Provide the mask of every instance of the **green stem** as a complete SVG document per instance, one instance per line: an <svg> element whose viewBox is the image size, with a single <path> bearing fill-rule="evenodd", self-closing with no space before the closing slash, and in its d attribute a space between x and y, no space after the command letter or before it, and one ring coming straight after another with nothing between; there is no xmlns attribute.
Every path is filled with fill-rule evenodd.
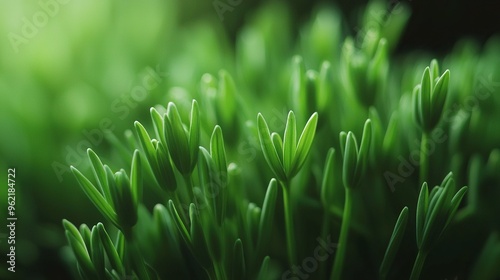
<svg viewBox="0 0 500 280"><path fill-rule="evenodd" d="M420 276L422 270L427 254L426 252L423 252L419 250L411 273L410 280L418 280Z"/></svg>
<svg viewBox="0 0 500 280"><path fill-rule="evenodd" d="M420 185L424 184L422 183L428 180L428 176L429 160L427 153L425 150L426 145L427 147L428 138L428 134L425 132L422 133L422 138L420 148Z"/></svg>
<svg viewBox="0 0 500 280"><path fill-rule="evenodd" d="M189 224L189 218L188 214L189 204L186 205L188 205L187 209L184 209L184 208L179 197L178 192L172 192L172 194L171 196L174 204L180 213L182 220L186 223L184 224ZM168 205L167 203L166 205Z"/></svg>
<svg viewBox="0 0 500 280"><path fill-rule="evenodd" d="M286 229L287 242L287 246L289 262L290 266L296 265L296 263L295 238L295 234L294 230L292 210L290 199L290 191L289 184L282 183L283 195L284 209Z"/></svg>
<svg viewBox="0 0 500 280"><path fill-rule="evenodd" d="M128 256L127 257L134 270L139 278L140 279L150 279L145 265L145 261L140 250L137 245L136 241L133 236L131 229L124 233L127 246L127 252Z"/></svg>
<svg viewBox="0 0 500 280"><path fill-rule="evenodd" d="M188 175L183 175L183 176L186 186L188 192L189 200L193 202L195 202L195 196L194 198L193 188L191 180L191 174L186 174Z"/></svg>
<svg viewBox="0 0 500 280"><path fill-rule="evenodd" d="M336 280L340 279L345 259L347 242L348 240L348 236L351 219L352 206L351 203L352 196L351 195L351 191L349 188L345 188L345 200L344 211L339 240L338 244L337 251L334 262L332 273L330 279L332 280Z"/></svg>

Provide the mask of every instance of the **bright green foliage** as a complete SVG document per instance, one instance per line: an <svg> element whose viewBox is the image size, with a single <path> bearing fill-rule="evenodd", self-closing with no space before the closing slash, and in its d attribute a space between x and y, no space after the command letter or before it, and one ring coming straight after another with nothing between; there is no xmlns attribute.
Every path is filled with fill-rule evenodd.
<svg viewBox="0 0 500 280"><path fill-rule="evenodd" d="M193 99L191 111L190 125L188 130L185 129L176 106L173 102L168 104L167 112L163 119L163 126L166 142L173 162L180 173L184 175L190 174L193 170L196 164L198 159L200 131L200 125L198 103Z"/></svg>
<svg viewBox="0 0 500 280"><path fill-rule="evenodd" d="M424 183L421 189L417 205L416 220L416 241L418 249L418 254L411 275L411 279L418 279L419 277L427 255L430 251L440 239L443 234L454 217L459 206L467 190L466 185L455 193L455 183L453 179L453 174L450 172L443 180L440 186L434 187L429 194L427 183Z"/></svg>
<svg viewBox="0 0 500 280"><path fill-rule="evenodd" d="M414 88L413 95L413 99L415 118L416 121L419 126L424 132L429 133L435 128L441 118L448 93L448 88L450 77L450 72L448 69L439 77L439 67L437 61L433 60L430 66L432 68L426 67L422 76L421 83Z"/></svg>
<svg viewBox="0 0 500 280"><path fill-rule="evenodd" d="M382 279L386 278L391 265L393 262L402 240L403 239L408 219L408 214L409 210L408 207L404 207L402 210L394 227L394 229L390 239L382 262L379 270L379 274Z"/></svg>
<svg viewBox="0 0 500 280"><path fill-rule="evenodd" d="M343 169L342 177L345 188L353 188L357 187L365 172L366 167L368 163L368 159L371 140L372 127L371 120L368 119L365 123L362 136L361 143L359 147L356 138L352 132L345 133L341 131L340 136L341 148L343 159Z"/></svg>
<svg viewBox="0 0 500 280"><path fill-rule="evenodd" d="M264 118L260 113L258 116L258 129L259 137L264 156L276 177L283 182L289 182L298 172L305 162L313 141L318 120L318 114L314 113L307 122L297 142L296 122L294 113L290 111L287 119L284 138L283 142L280 136L274 133L270 134L268 126Z"/></svg>
<svg viewBox="0 0 500 280"><path fill-rule="evenodd" d="M187 36L172 36L163 68L157 88L149 90L146 98L126 108L128 113L112 124L115 131L103 133L102 137L110 144L87 150L88 162L67 164L81 189L98 211L103 223L78 228L66 220L62 222L68 246L63 255L74 260L73 275L83 279L327 279L421 279L448 278L495 279L500 276L498 269L498 190L500 159L498 125L499 62L498 49L500 42L493 39L480 50L467 40L446 56L437 58L449 69L441 73L436 58L427 66L431 54L393 53L409 16L409 8L402 2L388 10L381 1L368 4L360 14L357 34L346 34L348 22L336 8L321 8L295 33L295 19L283 3L274 2L261 8L235 35L233 47L220 28L208 21L186 26ZM139 61L127 61L105 71L133 81L125 72ZM146 53L148 49L141 40L130 40ZM438 186L433 187L443 174L448 174ZM234 7L235 14L245 5ZM458 189L454 184L470 186ZM407 226L415 219L415 228Z"/></svg>

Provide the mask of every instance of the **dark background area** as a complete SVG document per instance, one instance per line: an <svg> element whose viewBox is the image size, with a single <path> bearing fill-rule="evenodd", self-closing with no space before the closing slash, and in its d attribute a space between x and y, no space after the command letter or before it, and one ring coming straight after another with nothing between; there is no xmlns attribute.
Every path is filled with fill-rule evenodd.
<svg viewBox="0 0 500 280"><path fill-rule="evenodd" d="M441 54L450 50L458 40L465 37L476 39L479 43L483 43L492 35L500 31L500 2L491 0L469 1L463 0L453 1L449 0L441 1L420 0L404 1L395 2L407 5L411 8L412 13L399 45L396 51L401 52L416 50L422 50ZM325 1L296 1L288 1L293 17L294 23L297 27L309 18L313 9L319 5L334 5L340 8L345 18L349 19L349 32L354 33L356 24L356 15L360 12L359 9L365 6L368 1L355 0ZM248 15L260 5L268 1L263 0L259 1L243 1L235 10L235 13L228 13L224 21L224 27L234 38L237 31L244 23ZM388 7L396 1L386 1Z"/></svg>

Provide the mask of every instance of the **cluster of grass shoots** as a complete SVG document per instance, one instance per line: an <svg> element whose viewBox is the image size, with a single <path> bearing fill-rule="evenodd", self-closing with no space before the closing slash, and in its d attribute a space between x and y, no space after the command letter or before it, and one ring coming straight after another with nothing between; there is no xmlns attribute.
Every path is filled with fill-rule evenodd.
<svg viewBox="0 0 500 280"><path fill-rule="evenodd" d="M499 152L486 140L487 151L475 151L470 141L484 129L479 119L499 115L481 103L469 111L453 109L453 104L461 104L471 95L460 82L474 90L473 70L464 70L460 63L461 57L448 56L442 61L409 55L405 65L394 63L393 51L409 14L407 7L400 7L396 14L379 5L369 5L361 24L368 32L341 38L341 18L336 10L324 8L303 29L295 50L291 51L272 35L288 25L272 17L273 8L269 8L239 34L235 54L236 70L202 75L197 91L151 108L149 118L135 122L133 130L120 145L131 165L116 170L89 148L88 156L92 171L86 175L72 166L73 173L84 192L103 216L102 224L77 227L65 219L63 223L68 242L75 259L75 273L83 279L217 279L433 279L439 277L470 277L474 279L493 279L500 275L492 260L500 261L500 242L498 238L498 223L483 227L489 238L478 243L480 248L456 249L472 235L451 236L480 215L492 209L480 206L481 187L498 187ZM314 258L321 239L337 243L333 253L320 249L324 259ZM500 70L492 65L490 52L486 49L476 67L485 65L497 76ZM370 16L381 10L389 14L374 27ZM437 130L446 136L444 142L437 142L432 136ZM490 79L491 96L500 91L494 79ZM442 256L449 262L463 266L440 266ZM473 251L478 259L462 257ZM271 32L261 26L275 26ZM449 68L441 72L440 64ZM498 40L490 43L498 47Z"/></svg>

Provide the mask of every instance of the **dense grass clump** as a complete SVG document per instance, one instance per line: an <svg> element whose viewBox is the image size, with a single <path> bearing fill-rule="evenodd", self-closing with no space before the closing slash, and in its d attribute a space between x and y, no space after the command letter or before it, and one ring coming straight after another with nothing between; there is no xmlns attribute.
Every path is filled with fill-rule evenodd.
<svg viewBox="0 0 500 280"><path fill-rule="evenodd" d="M443 58L430 54L393 54L410 13L401 3L396 12L378 4L368 5L360 20L357 34L344 34L342 19L336 9L322 8L297 32L291 32L291 25L284 9L278 5L265 6L237 35L235 47L228 51L222 70L203 74L198 83L168 89L152 104L149 113L141 112L122 137L109 137L119 156L105 158L88 149L89 169L70 167L79 185L102 216L102 223L77 226L65 219L63 224L74 265L74 275L84 279L430 279L497 279L500 275L497 265L500 261L499 218L500 180L498 171L500 167L498 121L500 117L500 40L493 38L480 50L472 41L464 41ZM206 55L214 42L202 36L194 43L207 46ZM195 64L189 64L195 74L199 72Z"/></svg>

